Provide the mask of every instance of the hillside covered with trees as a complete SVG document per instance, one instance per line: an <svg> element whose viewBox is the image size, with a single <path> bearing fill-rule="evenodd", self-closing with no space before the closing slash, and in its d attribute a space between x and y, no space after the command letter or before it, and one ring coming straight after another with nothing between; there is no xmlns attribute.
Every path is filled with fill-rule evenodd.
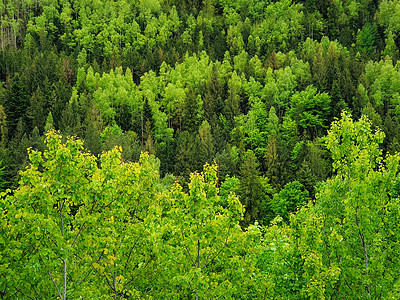
<svg viewBox="0 0 400 300"><path fill-rule="evenodd" d="M217 0L4 0L0 4L0 207L0 299L13 299L228 299L396 299L400 297L399 167L400 133L400 2L363 0L293 1Z"/></svg>

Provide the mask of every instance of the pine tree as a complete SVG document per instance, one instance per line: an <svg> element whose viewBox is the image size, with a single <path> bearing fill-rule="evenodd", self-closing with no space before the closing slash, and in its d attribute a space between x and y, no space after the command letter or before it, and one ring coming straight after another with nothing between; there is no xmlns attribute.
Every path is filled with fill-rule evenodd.
<svg viewBox="0 0 400 300"><path fill-rule="evenodd" d="M267 203L269 198L267 193L272 191L271 187L261 175L259 169L259 164L255 155L252 150L248 150L240 167L240 175L239 198L245 209L244 217L241 225L245 227L253 223L257 220L261 222L266 218L268 207Z"/></svg>
<svg viewBox="0 0 400 300"><path fill-rule="evenodd" d="M30 125L30 128L34 128L37 127L41 133L43 133L46 120L47 110L48 105L44 95L40 87L38 87L36 91L35 91L30 99L30 106L27 113Z"/></svg>
<svg viewBox="0 0 400 300"><path fill-rule="evenodd" d="M5 111L2 105L0 105L0 129L1 137L0 148L4 148L3 149L7 146L8 138L8 134L7 117Z"/></svg>
<svg viewBox="0 0 400 300"><path fill-rule="evenodd" d="M5 104L5 109L9 126L9 136L12 137L16 134L16 128L18 123L21 118L25 121L26 113L29 103L28 99L27 90L19 74L15 74L13 78L9 80L9 89L7 95L7 101Z"/></svg>

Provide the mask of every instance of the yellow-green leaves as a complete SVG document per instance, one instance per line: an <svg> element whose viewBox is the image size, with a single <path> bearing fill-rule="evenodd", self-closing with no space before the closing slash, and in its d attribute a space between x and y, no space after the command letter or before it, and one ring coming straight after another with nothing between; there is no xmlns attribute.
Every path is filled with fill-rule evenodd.
<svg viewBox="0 0 400 300"><path fill-rule="evenodd" d="M122 158L120 146L104 153L97 159L84 151L82 142L75 138L66 138L65 142L55 131L49 131L46 138L47 149L43 153L29 149L30 164L21 175L20 187L1 200L3 212L0 225L1 291L6 291L6 297L55 299L146 298L164 299L196 297L206 299L243 297L250 299L258 298L271 288L271 283L257 268L258 255L262 252L261 229L257 224L244 233L238 224L244 213L244 208L234 193L220 195L217 165L206 165L203 172L191 174L187 193L178 183L167 188L159 184L159 161L148 154L142 154L138 163L125 162Z"/></svg>
<svg viewBox="0 0 400 300"><path fill-rule="evenodd" d="M158 177L158 161L144 153L138 163L126 163L122 161L120 147L101 155L99 167L95 157L83 151L83 142L72 137L65 140L54 131L50 131L46 137L47 149L43 153L29 149L30 165L21 174L20 187L1 202L5 207L2 219L0 254L4 263L0 274L13 274L5 278L10 294L18 293L22 297L36 297L69 299L78 297L91 298L119 293L124 289L134 289L134 280L140 273L140 261L145 265L149 261L147 244L143 235L147 233L143 225L147 222L149 207L156 204L154 185Z"/></svg>
<svg viewBox="0 0 400 300"><path fill-rule="evenodd" d="M371 126L371 122L364 116L357 122L353 121L350 114L344 111L341 116L341 119L333 122L326 138L327 148L331 151L333 160L333 168L338 171L339 176L346 176L358 174L361 176L374 169L381 160L381 152L379 145L383 140L385 134L378 129L373 132Z"/></svg>
<svg viewBox="0 0 400 300"><path fill-rule="evenodd" d="M228 207L221 207L217 185L217 167L205 165L203 173L195 173L191 175L188 194L184 193L179 185L175 186L171 193L172 199L171 205L162 221L165 257L164 262L168 267L170 276L163 278L172 282L176 290L164 290L164 297L171 297L175 292L184 297L215 298L225 294L224 285L228 279L231 248L236 248L235 244L241 232L238 222L243 213L243 208L237 197L232 194L228 196ZM169 274L163 272L164 276Z"/></svg>
<svg viewBox="0 0 400 300"><path fill-rule="evenodd" d="M399 272L397 254L400 250L397 230L399 219L393 212L398 210L397 190L399 159L398 155L383 158L379 146L385 135L378 129L374 130L366 117L362 117L359 121L353 121L350 114L343 112L340 120L334 121L326 139L327 147L332 152L333 165L338 174L319 186L315 204L302 209L291 221L292 226L298 230L298 247L304 262L303 271L307 286L305 291L309 297L319 299L345 296L353 298L374 298L389 295L396 281L396 274Z"/></svg>

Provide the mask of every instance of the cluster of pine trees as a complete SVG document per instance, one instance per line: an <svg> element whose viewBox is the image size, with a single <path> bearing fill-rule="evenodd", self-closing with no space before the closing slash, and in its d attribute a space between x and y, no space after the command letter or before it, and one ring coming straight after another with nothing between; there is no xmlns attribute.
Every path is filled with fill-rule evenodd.
<svg viewBox="0 0 400 300"><path fill-rule="evenodd" d="M396 232L398 185L396 153L400 148L400 67L398 63L400 40L400 4L394 0L281 1L232 0L3 0L0 7L0 191L11 190L2 197L2 238L0 242L0 260L5 257L0 270L0 296L6 299L18 296L27 298L45 297L76 298L75 291L85 298L103 294L118 297L178 297L293 298L395 297L400 285L396 272L398 238ZM205 237L191 237L195 223L175 223L192 209L193 219L201 218L203 208L211 225L201 232ZM125 173L141 167L132 163L139 160L152 167L143 167L150 185L148 194L139 193L142 178L130 183ZM117 258L126 260L122 265L133 266L123 287L123 271L110 272ZM60 230L56 238L43 230L41 238L33 232L36 227L46 228L43 222ZM205 239L205 248L179 243L178 235L191 241ZM56 262L66 266L71 258L73 271L52 271ZM59 174L48 163L52 155L60 155ZM99 229L84 230L94 219L109 225ZM110 231L111 217L120 222L114 236ZM138 242L132 246L122 247L126 235ZM112 208L105 202L107 198L125 207ZM187 207L192 202L203 201L204 208ZM25 276L30 272L37 275L29 285ZM35 227L24 225L30 219L40 222ZM72 185L65 193L56 183ZM64 170L62 160L71 164L71 171ZM42 249L56 244L51 255ZM92 277L94 273L105 280L101 288L97 277ZM83 143L66 139L76 135ZM42 196L48 203L35 204ZM92 243L97 234L102 244ZM168 277L177 281L168 287ZM38 184L51 188L47 193ZM185 257L190 267L181 262Z"/></svg>

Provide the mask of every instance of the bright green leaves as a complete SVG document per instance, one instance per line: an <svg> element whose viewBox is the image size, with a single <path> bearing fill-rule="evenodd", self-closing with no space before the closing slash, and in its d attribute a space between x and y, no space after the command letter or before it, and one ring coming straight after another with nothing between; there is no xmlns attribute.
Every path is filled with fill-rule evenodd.
<svg viewBox="0 0 400 300"><path fill-rule="evenodd" d="M139 114L139 110L142 106L141 99L136 95L137 93L136 85L132 82L132 75L129 67L124 73L121 67L114 70L109 73L104 73L100 78L100 75L96 73L95 75L91 74L89 67L85 82L85 85L89 91L93 92L93 97L102 114L103 118L107 124L111 124L115 121L117 113L120 114L122 110L127 110L127 113L132 114ZM129 127L129 125L121 124L125 127Z"/></svg>
<svg viewBox="0 0 400 300"><path fill-rule="evenodd" d="M396 194L398 178L399 156L389 156L383 160L379 146L385 135L378 129L373 131L370 123L365 116L354 122L349 113L343 111L341 120L334 121L326 138L327 148L332 152L333 166L337 173L335 177L319 186L315 204L304 208L291 219L292 226L298 230L299 237L298 246L304 262L303 271L307 286L306 292L312 298L328 298L346 295L352 298L372 298L389 295L395 284L398 271L397 254L399 250L399 244L396 226L398 219L393 210L397 211L398 201Z"/></svg>
<svg viewBox="0 0 400 300"><path fill-rule="evenodd" d="M372 132L370 121L363 117L357 122L353 121L350 114L343 112L341 119L333 122L326 138L327 144L327 148L331 151L333 160L333 168L338 171L339 176L346 176L350 181L350 177L367 175L371 171L381 162L381 151L378 145L383 141L384 133L378 129L374 132Z"/></svg>
<svg viewBox="0 0 400 300"><path fill-rule="evenodd" d="M248 12L252 14L251 18L255 18L254 23L256 23L252 26L249 39L254 40L256 45L255 49L266 48L269 50L275 49L286 50L292 41L300 37L304 29L304 15L301 4L295 4L290 0L280 0L282 1L272 2L266 5L257 1L253 3L242 2L248 4ZM259 9L261 11L254 12Z"/></svg>
<svg viewBox="0 0 400 300"><path fill-rule="evenodd" d="M217 170L215 166L206 166L201 174L197 173L192 174L189 186L189 194L183 193L179 185L172 190L170 209L166 212L166 216L163 220L164 225L165 253L168 257L164 260L173 276L165 279L171 281L180 295L189 297L212 298L225 294L223 282L228 279L225 274L229 258L230 248L234 246L235 237L241 233L238 223L243 213L243 208L235 194L227 195L227 207L220 206L221 200L216 187L217 181Z"/></svg>
<svg viewBox="0 0 400 300"><path fill-rule="evenodd" d="M155 199L155 184L158 179L158 161L143 153L138 163L124 163L121 158L121 150L117 148L101 156L100 160L101 168L98 168L95 157L83 152L83 142L70 137L63 144L60 136L53 131L47 133L46 144L48 149L42 153L30 150L31 165L21 174L20 187L4 201L6 214L2 216L7 227L2 228L2 236L8 243L2 243L1 251L6 267L0 271L2 277L9 272L15 276L6 278L11 294L21 290L24 296L37 295L52 299L57 295L63 299L74 297L95 298L102 294L113 295L134 288L135 283L134 279L143 272L142 268L149 260L149 243L153 242L144 238L145 234L149 235L144 223L154 221L148 217L149 212L157 211ZM130 243L140 237L141 243ZM129 256L134 251L134 257Z"/></svg>
<svg viewBox="0 0 400 300"><path fill-rule="evenodd" d="M105 297L121 298L126 297L142 298L147 297L163 298L184 297L214 298L223 297L256 297L267 288L263 275L259 275L256 267L257 255L260 251L260 229L256 225L244 233L238 224L244 213L244 208L235 194L226 190L219 195L217 165L206 165L203 172L191 174L187 194L178 183L168 189L160 185L158 171L160 161L146 154L142 154L138 163L125 163L121 156L121 147L102 154L98 160L83 150L83 142L74 138L67 138L65 142L55 131L49 131L46 138L47 149L43 153L29 149L30 165L21 174L20 187L1 201L2 211L0 233L0 256L2 260L0 275L3 283L0 288L8 299L13 296L70 299L80 297L90 299Z"/></svg>
<svg viewBox="0 0 400 300"><path fill-rule="evenodd" d="M400 22L399 15L400 9L400 5L397 1L393 1L383 0L379 5L379 12L378 14L380 23L386 27L386 28L394 33L398 33L400 30L400 25L399 27Z"/></svg>
<svg viewBox="0 0 400 300"><path fill-rule="evenodd" d="M379 129L373 130L370 122L364 117L354 122L349 113L343 111L342 118L333 123L326 138L327 147L332 153L334 169L338 172L332 179L319 184L315 201L304 205L295 214L291 214L289 224L285 223L280 224L282 218L276 218L265 231L263 246L258 254L258 266L268 279L266 293L271 297L324 299L339 298L343 296L354 298L392 297L398 290L397 275L399 271L398 253L400 252L398 223L399 159L398 155L382 158L379 146L385 136ZM301 192L302 188L299 183L293 182L276 194L271 202L271 207L277 213L284 214L292 204L308 201L306 195Z"/></svg>
<svg viewBox="0 0 400 300"><path fill-rule="evenodd" d="M308 191L306 191L301 183L297 181L293 181L285 185L283 189L279 193L275 194L273 198L270 203L271 208L275 214L280 216L287 220L289 216L289 213L295 212L296 210L300 208L304 205L310 200Z"/></svg>
<svg viewBox="0 0 400 300"><path fill-rule="evenodd" d="M399 71L400 73L399 65L397 65L390 59L387 58L378 62L369 62L365 68L365 74L369 84L368 94L364 95L364 102L368 101L369 99L373 106L381 115L385 115L389 113L398 116L400 113L400 88ZM362 90L365 87L361 86Z"/></svg>
<svg viewBox="0 0 400 300"><path fill-rule="evenodd" d="M74 285L68 282L65 276L68 271L69 278L83 278L83 273L87 271L87 261L84 255L79 258L75 256L79 251L79 239L80 235L86 236L91 234L83 228L86 220L74 217L81 205L91 205L86 198L90 195L88 178L92 176L96 166L95 159L82 152L82 142L71 138L65 144L61 144L61 137L50 131L45 139L48 149L43 154L39 152L30 150L29 155L32 164L21 174L20 187L7 200L7 221L10 227L9 233L4 234L9 241L9 245L2 249L6 260L11 259L10 268L15 269L19 276L8 282L11 290L22 290L25 296L37 294L52 296L55 291L62 299L66 299L68 285L68 291L75 289ZM26 281L28 277L33 277L33 281ZM31 282L32 286L26 285L26 282ZM14 255L9 256L7 249ZM36 266L34 270L30 270L32 266Z"/></svg>
<svg viewBox="0 0 400 300"><path fill-rule="evenodd" d="M302 277L303 272L302 267L302 258L296 243L296 231L284 223L281 223L282 218L277 218L272 221L270 226L266 228L262 240L262 245L257 256L257 266L262 274L262 278L266 287L265 292L266 298L295 299L301 299L301 291L305 283Z"/></svg>

